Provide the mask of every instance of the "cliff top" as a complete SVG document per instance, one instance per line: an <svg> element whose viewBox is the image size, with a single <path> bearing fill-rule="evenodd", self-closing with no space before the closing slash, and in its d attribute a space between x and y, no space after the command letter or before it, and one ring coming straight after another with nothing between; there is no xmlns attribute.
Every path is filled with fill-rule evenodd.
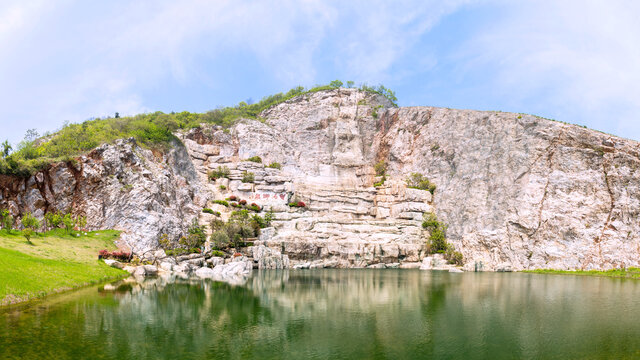
<svg viewBox="0 0 640 360"><path fill-rule="evenodd" d="M36 132L31 131L11 154L10 147L6 147L0 159L0 174L22 176L28 176L46 167L55 162L70 161L105 143L110 143L117 139L133 137L143 147L159 150L166 150L175 139L174 132L199 127L203 124L207 124L229 128L242 119L261 119L274 118L289 104L308 102L311 98L320 99L335 97L343 98L339 103L331 103L335 106L361 105L365 103L376 112L381 108L397 107L395 93L381 85L376 87L364 85L353 89L353 82L347 82L347 87L341 82L336 80L328 85L318 86L308 89L297 87L286 92L268 96L253 104L243 102L231 107L224 107L202 113L183 112L166 114L161 112L143 114L127 117L119 117L88 120L79 124L67 124L57 132L40 137ZM309 104L313 106L324 104L317 101Z"/></svg>

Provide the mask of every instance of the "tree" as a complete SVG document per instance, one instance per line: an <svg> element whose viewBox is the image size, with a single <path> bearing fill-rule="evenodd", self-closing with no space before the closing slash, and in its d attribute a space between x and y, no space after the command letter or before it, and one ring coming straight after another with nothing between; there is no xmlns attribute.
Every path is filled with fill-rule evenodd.
<svg viewBox="0 0 640 360"><path fill-rule="evenodd" d="M116 112L115 114L115 118L120 118L120 116L119 112Z"/></svg>
<svg viewBox="0 0 640 360"><path fill-rule="evenodd" d="M66 213L62 218L62 223L64 224L65 230L67 234L71 233L74 228L76 224L76 220L72 217L71 213Z"/></svg>
<svg viewBox="0 0 640 360"><path fill-rule="evenodd" d="M82 216L80 215L76 217L76 221L75 219L77 225L81 230L85 228L87 224L87 220L86 216Z"/></svg>
<svg viewBox="0 0 640 360"><path fill-rule="evenodd" d="M212 242L212 247L216 249L223 249L227 247L229 243L230 239L228 235L225 231L221 230L220 230L213 232L210 238L211 244Z"/></svg>
<svg viewBox="0 0 640 360"><path fill-rule="evenodd" d="M180 240L180 244L190 249L193 248L199 248L203 246L206 240L205 225L199 225L197 218L194 218L193 221L188 230L188 236L184 237Z"/></svg>
<svg viewBox="0 0 640 360"><path fill-rule="evenodd" d="M341 88L339 87L343 86L343 82L339 80L335 80L330 82L329 86L335 88Z"/></svg>
<svg viewBox="0 0 640 360"><path fill-rule="evenodd" d="M2 147L1 154L3 158L6 158L10 153L12 149L12 147L8 141L9 140L5 140L1 145Z"/></svg>
<svg viewBox="0 0 640 360"><path fill-rule="evenodd" d="M352 88L354 85L355 84L354 81L347 81L346 84L347 88Z"/></svg>
<svg viewBox="0 0 640 360"><path fill-rule="evenodd" d="M45 222L48 229L50 230L58 228L62 222L62 215L58 212L50 212L45 215Z"/></svg>
<svg viewBox="0 0 640 360"><path fill-rule="evenodd" d="M30 142L36 140L39 136L39 134L36 129L28 129L25 135L25 140Z"/></svg>
<svg viewBox="0 0 640 360"><path fill-rule="evenodd" d="M0 212L1 221L3 228L9 232L13 229L13 224L14 220L13 217L10 212L6 209L2 209Z"/></svg>
<svg viewBox="0 0 640 360"><path fill-rule="evenodd" d="M21 218L21 223L24 228L23 232L23 236L26 238L28 243L33 244L30 239L36 229L40 227L40 223L38 219L33 216L29 211Z"/></svg>

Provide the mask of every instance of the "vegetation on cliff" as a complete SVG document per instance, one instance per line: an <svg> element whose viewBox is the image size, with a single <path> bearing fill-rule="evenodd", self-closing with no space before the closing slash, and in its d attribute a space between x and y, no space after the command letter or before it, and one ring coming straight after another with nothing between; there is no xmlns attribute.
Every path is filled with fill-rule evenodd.
<svg viewBox="0 0 640 360"><path fill-rule="evenodd" d="M97 259L96 255L100 249L115 249L114 241L119 235L119 231L105 230L84 233L80 236L69 234L63 229L56 229L43 233L34 233L31 237L31 243L27 243L20 232L15 230L11 231L3 229L0 233L0 306L43 296L48 294L122 277L129 275L124 271L110 267Z"/></svg>
<svg viewBox="0 0 640 360"><path fill-rule="evenodd" d="M295 87L287 92L268 96L253 104L242 102L232 107L223 107L203 113L180 112L167 114L160 112L141 114L129 117L121 117L117 114L112 118L94 119L78 124L65 124L62 129L53 134L46 134L42 137L34 130L30 130L14 151L9 143L5 141L0 152L0 174L28 176L54 162L61 161L72 161L76 157L104 143L108 143L117 139L133 137L144 147L162 150L167 148L174 139L173 131L197 127L202 123L215 124L226 128L231 126L241 119L259 119L261 113L265 110L295 97L320 91L337 89L344 85L341 81L336 80L328 84L307 89L301 86ZM394 92L382 85L371 87L365 84L360 87L362 91L378 94L385 97L395 105L397 100ZM353 87L353 82L349 81L346 87Z"/></svg>
<svg viewBox="0 0 640 360"><path fill-rule="evenodd" d="M446 235L447 225L439 221L434 213L424 213L423 218L422 227L430 231L429 239L427 243L427 249L429 253L439 253L444 254L444 257L452 264L463 265L463 256L460 252L455 250L454 246L446 240Z"/></svg>

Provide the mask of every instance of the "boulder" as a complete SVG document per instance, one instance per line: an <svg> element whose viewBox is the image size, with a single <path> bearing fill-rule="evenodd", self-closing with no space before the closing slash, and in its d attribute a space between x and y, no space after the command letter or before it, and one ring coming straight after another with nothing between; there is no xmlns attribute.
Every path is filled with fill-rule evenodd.
<svg viewBox="0 0 640 360"><path fill-rule="evenodd" d="M171 262L165 261L164 261L160 263L160 269L161 269L165 271L170 272L172 271L174 266Z"/></svg>
<svg viewBox="0 0 640 360"><path fill-rule="evenodd" d="M198 268L195 272L195 275L201 278L213 278L215 275L215 273L213 269L206 267L200 267L202 268Z"/></svg>
<svg viewBox="0 0 640 360"><path fill-rule="evenodd" d="M115 260L111 259L106 259L104 260L105 264L106 264L112 267L120 269L124 269L124 265L121 263Z"/></svg>

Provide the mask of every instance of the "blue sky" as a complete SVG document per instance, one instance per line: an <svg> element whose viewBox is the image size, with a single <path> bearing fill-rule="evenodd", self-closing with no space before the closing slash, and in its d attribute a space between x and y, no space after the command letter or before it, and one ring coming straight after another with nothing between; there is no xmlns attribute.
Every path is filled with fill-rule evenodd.
<svg viewBox="0 0 640 360"><path fill-rule="evenodd" d="M16 144L30 127L43 132L59 129L65 121L80 122L92 117L157 111L204 111L251 98L255 99L299 85L310 86L338 79L384 85L396 91L401 106L423 105L470 109L524 112L573 123L640 141L640 5L640 1L488 1L212 1L143 1L1 0L0 11L0 142L5 138Z"/></svg>

